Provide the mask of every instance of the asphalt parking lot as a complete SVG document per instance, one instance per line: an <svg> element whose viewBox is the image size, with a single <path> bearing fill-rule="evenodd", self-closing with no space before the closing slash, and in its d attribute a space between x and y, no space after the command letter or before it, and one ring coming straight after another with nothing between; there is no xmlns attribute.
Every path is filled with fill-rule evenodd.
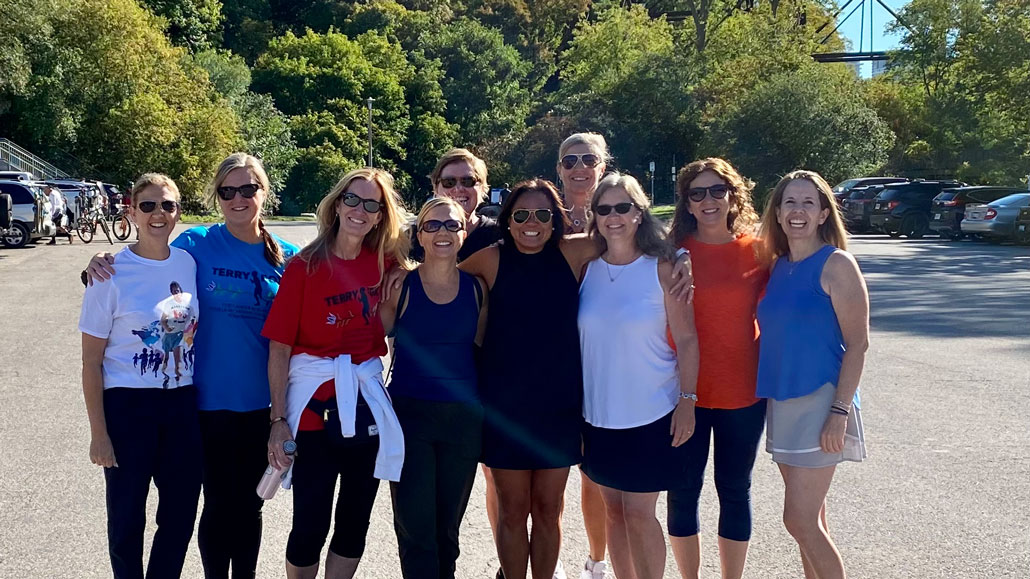
<svg viewBox="0 0 1030 579"><path fill-rule="evenodd" d="M829 497L829 523L852 578L1030 578L1030 248L928 239L916 241L860 236L852 246L870 286L873 330L862 387L869 460L840 467ZM0 578L85 578L109 576L102 473L88 461L89 432L79 382L79 335L76 329L82 293L77 275L93 253L112 248L105 243L67 245L63 239L55 246L36 245L19 250L0 249L0 430L3 445L0 478ZM803 576L795 547L780 523L782 481L764 451L759 455L753 488L755 530L746 576L773 579ZM458 577L492 578L497 565L486 517L480 476L462 530ZM381 487L359 578L400 578L387 485ZM265 507L265 526L259 577L281 577L291 511L290 492L282 492ZM571 578L577 577L587 549L579 508L579 475L575 470L569 480L561 557ZM702 512L705 577L719 577L714 535L718 516L710 472ZM314 226L306 223L274 223L269 229L300 244L314 237ZM203 577L195 541L187 556L184 577ZM670 552L666 577L678 577ZM152 534L156 493L152 493L149 516ZM659 504L660 519L664 520L664 498Z"/></svg>

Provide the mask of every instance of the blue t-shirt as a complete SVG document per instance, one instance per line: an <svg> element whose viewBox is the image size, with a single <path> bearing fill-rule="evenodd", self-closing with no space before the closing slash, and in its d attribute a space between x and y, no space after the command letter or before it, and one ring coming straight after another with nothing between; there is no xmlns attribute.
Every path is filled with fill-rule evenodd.
<svg viewBox="0 0 1030 579"><path fill-rule="evenodd" d="M198 389L200 410L251 411L269 407L270 401L267 365L269 347L267 339L261 336L261 330L278 289L284 266L275 267L264 258L264 243L248 244L234 237L222 223L207 227L194 227L180 234L171 245L185 250L193 256L197 266L196 286L200 304L200 314L205 323L198 326L194 348L195 353L194 382ZM299 251L295 245L274 236L280 244L287 259Z"/></svg>

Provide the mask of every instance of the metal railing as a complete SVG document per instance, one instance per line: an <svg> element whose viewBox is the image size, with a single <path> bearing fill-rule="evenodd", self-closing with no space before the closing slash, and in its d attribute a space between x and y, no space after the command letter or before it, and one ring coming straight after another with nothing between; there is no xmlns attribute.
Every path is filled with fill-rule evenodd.
<svg viewBox="0 0 1030 579"><path fill-rule="evenodd" d="M0 163L7 165L10 170L30 172L36 178L41 180L68 179L70 175L6 138L0 138Z"/></svg>

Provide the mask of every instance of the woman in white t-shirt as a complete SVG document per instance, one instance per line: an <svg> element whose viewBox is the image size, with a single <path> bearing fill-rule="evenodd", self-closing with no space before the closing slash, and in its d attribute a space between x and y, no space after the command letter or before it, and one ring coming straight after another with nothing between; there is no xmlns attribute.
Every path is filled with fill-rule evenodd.
<svg viewBox="0 0 1030 579"><path fill-rule="evenodd" d="M666 556L664 534L655 514L658 493L669 488L682 473L681 452L676 450L693 434L695 393L699 356L692 306L671 296L673 248L665 242L663 225L649 212L649 202L638 182L631 176L612 174L600 181L591 202L592 218L587 231L598 247L600 258L588 263L581 282L578 321L583 370L585 427L582 471L600 487L606 510L606 536L611 559L617 576L651 579L663 577Z"/></svg>
<svg viewBox="0 0 1030 579"><path fill-rule="evenodd" d="M109 551L115 578L141 578L147 497L152 479L159 492L157 516L158 529L154 537L146 576L179 577L193 530L201 484L202 456L196 392L192 379L192 366L181 363L192 348L191 328L197 327L196 265L190 254L167 243L180 215L179 192L173 180L163 175L151 173L141 176L132 189L130 214L139 229L139 241L114 255L119 274L109 282L86 288L79 323L82 334L83 388L92 437L89 450L91 462L105 468ZM175 358L170 375L168 358Z"/></svg>

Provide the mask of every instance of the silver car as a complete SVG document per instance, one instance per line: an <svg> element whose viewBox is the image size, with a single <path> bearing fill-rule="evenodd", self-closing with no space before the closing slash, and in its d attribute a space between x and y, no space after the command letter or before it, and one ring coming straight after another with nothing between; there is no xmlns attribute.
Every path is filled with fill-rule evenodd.
<svg viewBox="0 0 1030 579"><path fill-rule="evenodd" d="M1030 206L1030 192L1010 195L985 205L967 206L964 217L960 225L962 233L977 235L993 240L1011 239L1015 232L1015 222L1021 208Z"/></svg>

